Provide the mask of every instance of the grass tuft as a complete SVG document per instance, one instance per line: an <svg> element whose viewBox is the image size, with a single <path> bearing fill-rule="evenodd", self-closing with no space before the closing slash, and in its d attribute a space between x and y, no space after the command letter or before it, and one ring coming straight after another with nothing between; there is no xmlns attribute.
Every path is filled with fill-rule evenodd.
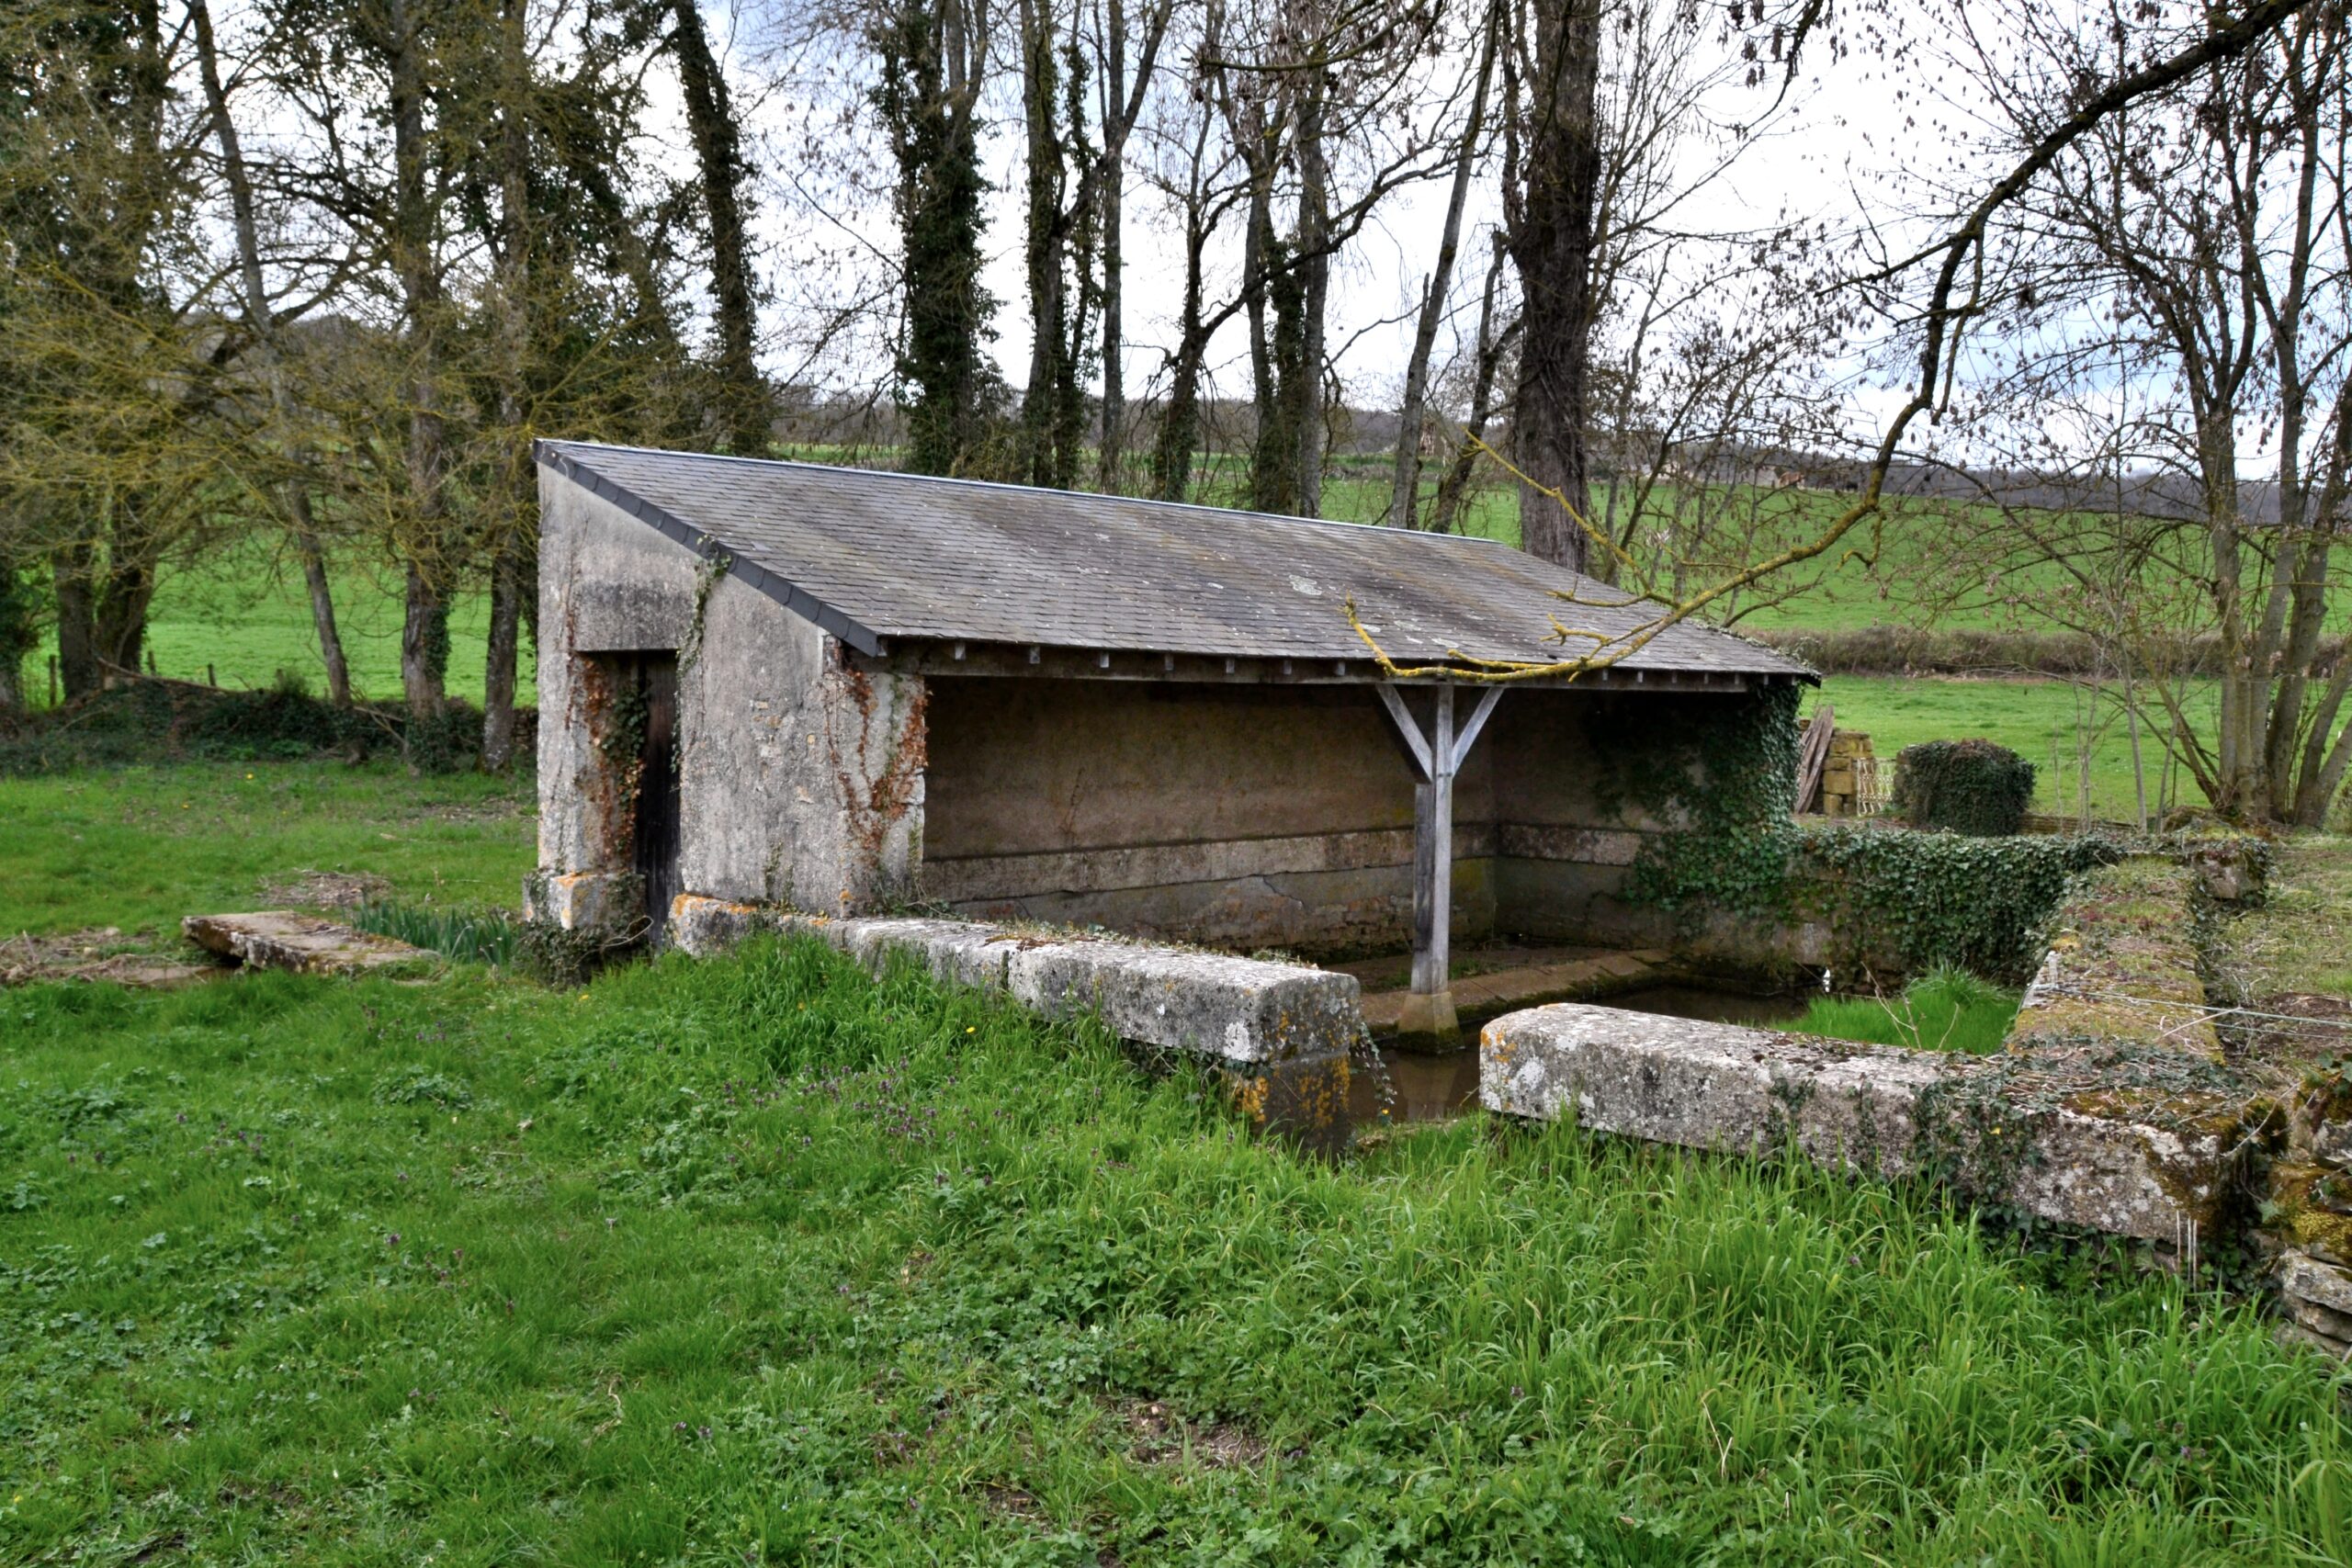
<svg viewBox="0 0 2352 1568"><path fill-rule="evenodd" d="M1984 1055L2000 1051L2019 1006L2019 995L1989 983L1961 968L1939 966L1909 983L1895 998L1819 998L1788 1027L1794 1032L1867 1043Z"/></svg>
<svg viewBox="0 0 2352 1568"><path fill-rule="evenodd" d="M506 969L514 968L518 937L518 919L508 910L492 908L420 907L399 902L370 900L350 911L347 919L355 929L395 939L429 951L453 962L479 963Z"/></svg>

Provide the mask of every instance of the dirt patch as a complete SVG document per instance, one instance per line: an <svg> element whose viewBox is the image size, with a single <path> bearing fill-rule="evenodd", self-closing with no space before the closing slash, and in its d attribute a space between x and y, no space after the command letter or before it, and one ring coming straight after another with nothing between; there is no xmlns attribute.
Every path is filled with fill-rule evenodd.
<svg viewBox="0 0 2352 1568"><path fill-rule="evenodd" d="M1047 1517L1046 1510L1035 1495L1018 1486L992 1483L983 1484L980 1489L985 1503L992 1512L1030 1523L1044 1523Z"/></svg>
<svg viewBox="0 0 2352 1568"><path fill-rule="evenodd" d="M142 950L140 942L110 926L42 937L21 933L0 945L0 987L70 979L153 988L197 983L212 978L220 972L214 967Z"/></svg>
<svg viewBox="0 0 2352 1568"><path fill-rule="evenodd" d="M286 880L266 883L262 889L264 900L268 904L300 908L351 909L381 896L390 889L389 880L379 875L301 869L290 874Z"/></svg>
<svg viewBox="0 0 2352 1568"><path fill-rule="evenodd" d="M1214 1469L1250 1469L1262 1464L1271 1454L1271 1446L1262 1438L1238 1427L1221 1423L1198 1424L1188 1422L1159 1401L1131 1401L1114 1407L1132 1439L1132 1450L1138 1462L1155 1465L1177 1464L1191 1461Z"/></svg>

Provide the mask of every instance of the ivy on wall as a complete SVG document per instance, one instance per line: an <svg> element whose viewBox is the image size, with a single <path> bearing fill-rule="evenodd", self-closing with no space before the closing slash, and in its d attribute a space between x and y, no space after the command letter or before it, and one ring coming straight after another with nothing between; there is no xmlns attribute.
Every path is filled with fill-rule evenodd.
<svg viewBox="0 0 2352 1568"><path fill-rule="evenodd" d="M1800 827L1792 820L1798 735L1796 687L1774 685L1725 704L1712 716L1678 725L1674 737L1611 760L1603 781L1603 802L1616 812L1646 817L1666 829L1650 834L1631 870L1623 896L1631 902L1677 912L1691 926L1713 913L1781 920L1826 919L1848 952L1892 953L1910 971L1953 964L1999 982L2021 983L2040 956L2040 932L2074 874L2120 857L2122 846L2100 836L1981 838L1855 827Z"/></svg>
<svg viewBox="0 0 2352 1568"><path fill-rule="evenodd" d="M2123 846L2114 840L2090 835L1981 838L1953 834L1854 828L1809 828L1794 832L1789 873L1794 902L1825 918L1858 944L1894 952L1911 972L1951 964L2000 982L2021 983L2030 976L2042 952L2041 932L2075 874L2121 859Z"/></svg>
<svg viewBox="0 0 2352 1568"><path fill-rule="evenodd" d="M1785 908L1796 780L1798 687L1792 682L1770 685L1721 704L1716 714L1677 725L1671 739L1638 754L1611 753L1602 784L1602 801L1620 814L1632 807L1669 829L1651 836L1632 869L1626 895L1630 900L1672 910L1766 911Z"/></svg>

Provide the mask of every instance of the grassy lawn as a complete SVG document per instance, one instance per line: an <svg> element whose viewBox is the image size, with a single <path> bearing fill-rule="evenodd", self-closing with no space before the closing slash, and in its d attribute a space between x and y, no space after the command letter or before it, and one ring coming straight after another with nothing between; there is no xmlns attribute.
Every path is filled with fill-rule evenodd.
<svg viewBox="0 0 2352 1568"><path fill-rule="evenodd" d="M2066 682L1833 675L1805 699L1806 715L1826 701L1835 705L1838 727L1871 733L1875 754L1889 769L1901 748L1926 740L1983 737L2008 747L2037 766L2034 810L2060 816L2077 812L2077 750L2087 738L2092 812L2096 818L2129 821L2136 810L2129 731L2112 702L2095 705L2083 690ZM2143 724L2142 745L2150 812L2158 810L2164 757L2154 734ZM2183 773L2175 784L2175 801L2202 802L2191 780Z"/></svg>
<svg viewBox="0 0 2352 1568"><path fill-rule="evenodd" d="M2252 1309L2078 1255L2018 1252L1926 1193L1477 1120L1386 1136L1339 1165L1248 1138L1205 1077L1147 1077L1105 1040L901 973L877 984L820 949L765 945L727 961L634 965L565 995L463 965L425 985L249 976L167 994L53 983L0 997L0 1559L12 1562L1358 1563L1776 1562L2324 1563L2352 1560L2352 1440L2339 1370L2278 1346ZM160 918L282 867L369 852L405 894L507 896L526 826L484 785L276 765L0 784L1 861L15 873L40 840L15 825L73 805L90 860L6 880L10 907L64 925ZM436 807L506 812L483 839L420 842ZM171 818L181 798L241 829L217 856Z"/></svg>
<svg viewBox="0 0 2352 1568"><path fill-rule="evenodd" d="M183 914L257 908L267 887L306 869L382 877L393 897L410 904L516 904L523 877L536 862L532 783L466 773L413 778L397 763L187 763L0 781L0 938L109 926L174 941Z"/></svg>

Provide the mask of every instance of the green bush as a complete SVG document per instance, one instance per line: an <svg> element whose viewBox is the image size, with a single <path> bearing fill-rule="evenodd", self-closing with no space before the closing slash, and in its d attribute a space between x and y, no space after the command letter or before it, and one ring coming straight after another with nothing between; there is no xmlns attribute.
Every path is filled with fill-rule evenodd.
<svg viewBox="0 0 2352 1568"><path fill-rule="evenodd" d="M1979 836L1998 836L2018 833L2033 793L2036 769L2015 752L1984 739L1927 742L1906 747L1898 754L1891 799L1893 809L1915 828L1949 829Z"/></svg>

